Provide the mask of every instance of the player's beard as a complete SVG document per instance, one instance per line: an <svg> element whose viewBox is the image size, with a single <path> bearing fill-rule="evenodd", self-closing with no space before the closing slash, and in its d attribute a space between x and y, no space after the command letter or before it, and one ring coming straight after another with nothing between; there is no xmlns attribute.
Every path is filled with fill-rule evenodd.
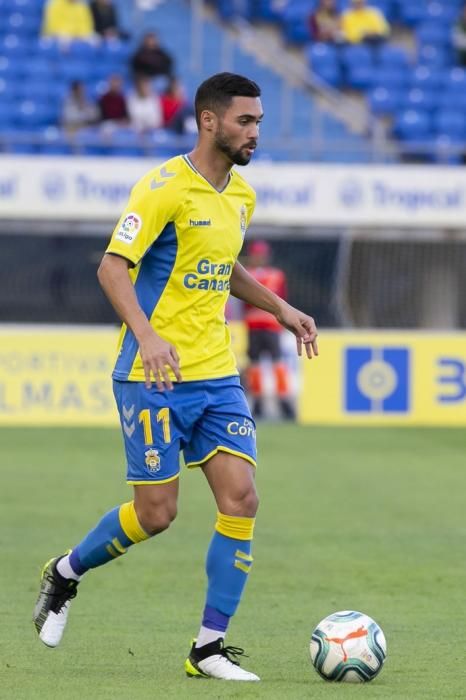
<svg viewBox="0 0 466 700"><path fill-rule="evenodd" d="M234 150L231 145L227 137L220 126L219 126L215 135L215 145L223 154L227 156L232 163L238 165L243 166L248 164L252 156L249 156L243 153L243 149Z"/></svg>

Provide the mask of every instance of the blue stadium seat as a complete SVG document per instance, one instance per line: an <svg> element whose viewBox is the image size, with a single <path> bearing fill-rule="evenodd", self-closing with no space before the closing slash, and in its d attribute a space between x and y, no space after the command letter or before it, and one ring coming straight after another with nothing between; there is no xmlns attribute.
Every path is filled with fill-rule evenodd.
<svg viewBox="0 0 466 700"><path fill-rule="evenodd" d="M446 46L450 44L451 40L451 27L447 24L440 22L435 22L429 21L419 26L416 30L416 36L419 44L424 44Z"/></svg>
<svg viewBox="0 0 466 700"><path fill-rule="evenodd" d="M466 150L466 142L464 138L460 138L444 134L439 134L434 138L432 158L433 162L446 165L460 165L463 161L463 155L462 151Z"/></svg>
<svg viewBox="0 0 466 700"><path fill-rule="evenodd" d="M466 122L464 113L461 111L453 109L443 109L438 111L433 120L434 125L434 129L438 134L442 134L451 138L466 138Z"/></svg>
<svg viewBox="0 0 466 700"><path fill-rule="evenodd" d="M412 88L416 88L416 87L428 90L439 90L444 83L446 75L444 70L436 68L432 68L427 66L417 66L410 76L410 84Z"/></svg>
<svg viewBox="0 0 466 700"><path fill-rule="evenodd" d="M308 3L290 3L284 7L281 20L285 37L289 42L299 44L309 42L310 36L308 22L308 18L310 11Z"/></svg>
<svg viewBox="0 0 466 700"><path fill-rule="evenodd" d="M0 99L4 102L8 102L13 101L17 97L21 84L16 80L11 80L0 78Z"/></svg>
<svg viewBox="0 0 466 700"><path fill-rule="evenodd" d="M134 52L134 47L130 44L132 43L115 40L106 40L101 45L101 49L102 57L107 60L113 60L117 62L119 61L123 63L128 61Z"/></svg>
<svg viewBox="0 0 466 700"><path fill-rule="evenodd" d="M70 155L74 152L69 138L65 132L56 127L48 127L41 132L40 137L41 140L38 149L39 153L46 155Z"/></svg>
<svg viewBox="0 0 466 700"><path fill-rule="evenodd" d="M441 68L446 67L451 64L451 53L448 47L428 44L424 44L419 47L418 54L418 65L426 65L435 68Z"/></svg>
<svg viewBox="0 0 466 700"><path fill-rule="evenodd" d="M409 90L402 98L402 108L406 110L414 109L415 110L424 110L431 111L436 108L438 101L437 93L432 91L416 87Z"/></svg>
<svg viewBox="0 0 466 700"><path fill-rule="evenodd" d="M38 153L37 138L37 130L26 130L16 128L13 126L0 128L0 142L3 151L8 153L32 155Z"/></svg>
<svg viewBox="0 0 466 700"><path fill-rule="evenodd" d="M314 73L325 82L333 86L337 86L341 85L342 79L341 68L337 49L333 45L322 43L316 43L309 46L306 51L311 68Z"/></svg>
<svg viewBox="0 0 466 700"><path fill-rule="evenodd" d="M363 90L372 84L373 78L374 59L373 52L369 47L362 45L350 45L343 48L341 52L341 56L344 68L344 73L347 85L354 88Z"/></svg>
<svg viewBox="0 0 466 700"><path fill-rule="evenodd" d="M444 78L443 85L446 89L450 89L460 91L466 91L466 69L458 67L452 67L447 73Z"/></svg>
<svg viewBox="0 0 466 700"><path fill-rule="evenodd" d="M77 153L81 155L106 156L110 154L110 148L108 142L102 135L100 128L96 127L89 127L80 130L73 135L73 145L75 148Z"/></svg>
<svg viewBox="0 0 466 700"><path fill-rule="evenodd" d="M145 155L144 144L144 137L130 128L117 128L109 136L109 149L110 155L125 157L141 157Z"/></svg>
<svg viewBox="0 0 466 700"><path fill-rule="evenodd" d="M14 109L14 113L15 123L20 127L24 129L36 128L56 124L58 120L59 113L56 105L50 103L46 101L24 100L15 104Z"/></svg>
<svg viewBox="0 0 466 700"><path fill-rule="evenodd" d="M280 20L281 16L280 9L280 5L278 5L272 0L256 0L251 9L252 17L257 19L261 19L265 21L269 21L276 22Z"/></svg>
<svg viewBox="0 0 466 700"><path fill-rule="evenodd" d="M45 58L39 55L34 60L27 63L27 77L28 81L50 82L55 76L55 66L54 62L48 58Z"/></svg>
<svg viewBox="0 0 466 700"><path fill-rule="evenodd" d="M16 62L11 59L7 58L3 56L0 56L0 78L7 80L9 79L13 80L17 78L17 66Z"/></svg>
<svg viewBox="0 0 466 700"><path fill-rule="evenodd" d="M377 56L377 62L379 66L388 69L394 69L403 70L409 68L410 61L408 53L402 47L385 44L378 49Z"/></svg>
<svg viewBox="0 0 466 700"><path fill-rule="evenodd" d="M98 72L98 63L92 61L88 61L75 59L70 59L68 60L62 60L58 68L58 74L61 79L69 82L77 80L85 82L89 82L93 80Z"/></svg>
<svg viewBox="0 0 466 700"><path fill-rule="evenodd" d="M450 1L450 2L433 1L428 3L426 9L426 18L430 21L437 22L449 25L456 20L459 14L458 4Z"/></svg>
<svg viewBox="0 0 466 700"><path fill-rule="evenodd" d="M13 125L14 121L14 116L12 112L10 100L5 100L0 93L0 129L4 129Z"/></svg>
<svg viewBox="0 0 466 700"><path fill-rule="evenodd" d="M368 94L368 100L371 111L378 116L382 116L393 115L400 107L402 99L402 93L396 89L388 89L385 87L376 87Z"/></svg>
<svg viewBox="0 0 466 700"><path fill-rule="evenodd" d="M398 5L401 22L410 27L414 27L427 18L427 5L426 0L409 0L407 3L406 0L401 0Z"/></svg>
<svg viewBox="0 0 466 700"><path fill-rule="evenodd" d="M402 71L396 68L387 69L382 67L383 68L375 68L373 72L373 87L384 87L388 90L392 90L396 89L400 90L407 85L410 75L408 71Z"/></svg>
<svg viewBox="0 0 466 700"><path fill-rule="evenodd" d="M35 50L38 56L52 60L57 61L61 60L63 57L63 52L58 41L54 40L56 39L45 37L47 38L39 38L35 45Z"/></svg>
<svg viewBox="0 0 466 700"><path fill-rule="evenodd" d="M421 141L428 138L431 134L431 122L429 114L426 111L410 109L399 112L396 116L394 127L394 132L400 139L415 142Z"/></svg>
<svg viewBox="0 0 466 700"><path fill-rule="evenodd" d="M63 55L64 60L89 62L93 60L100 59L101 50L99 45L86 41L75 39L68 46Z"/></svg>
<svg viewBox="0 0 466 700"><path fill-rule="evenodd" d="M444 90L437 95L437 105L439 109L455 109L466 110L466 92L460 89L447 86Z"/></svg>
<svg viewBox="0 0 466 700"><path fill-rule="evenodd" d="M57 109L65 96L66 92L62 85L50 80L46 81L31 80L19 83L16 89L16 95L18 99L25 101L30 100L39 103L46 102L54 105Z"/></svg>
<svg viewBox="0 0 466 700"><path fill-rule="evenodd" d="M13 60L17 57L27 57L31 58L31 47L28 41L26 41L21 35L11 33L4 36L0 39L0 55L2 55Z"/></svg>
<svg viewBox="0 0 466 700"><path fill-rule="evenodd" d="M7 31L25 38L30 37L35 37L39 33L41 24L41 19L40 15L34 14L24 14L20 12L15 12L6 17L5 27Z"/></svg>
<svg viewBox="0 0 466 700"><path fill-rule="evenodd" d="M46 4L47 0L4 0L5 4L5 8L11 13L16 11L32 16L33 14L42 16L45 4Z"/></svg>

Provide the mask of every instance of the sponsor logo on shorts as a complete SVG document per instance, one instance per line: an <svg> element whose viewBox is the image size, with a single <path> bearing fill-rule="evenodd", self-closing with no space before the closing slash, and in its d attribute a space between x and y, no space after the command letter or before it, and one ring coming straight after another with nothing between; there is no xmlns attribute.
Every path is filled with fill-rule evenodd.
<svg viewBox="0 0 466 700"><path fill-rule="evenodd" d="M227 432L231 435L235 436L248 437L256 438L256 431L254 425L250 419L244 419L243 424L237 421L233 421L228 424L227 428Z"/></svg>
<svg viewBox="0 0 466 700"><path fill-rule="evenodd" d="M150 472L155 473L160 470L160 458L158 450L151 448L145 452L145 463L148 468Z"/></svg>
<svg viewBox="0 0 466 700"><path fill-rule="evenodd" d="M121 224L119 229L115 237L117 241L118 240L128 244L132 244L135 239L142 226L142 220L138 215L134 213L129 213L125 218Z"/></svg>

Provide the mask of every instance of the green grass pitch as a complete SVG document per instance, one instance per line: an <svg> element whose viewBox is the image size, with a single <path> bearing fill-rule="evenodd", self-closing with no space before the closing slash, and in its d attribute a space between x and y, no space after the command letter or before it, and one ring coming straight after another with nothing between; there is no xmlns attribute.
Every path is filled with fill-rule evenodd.
<svg viewBox="0 0 466 700"><path fill-rule="evenodd" d="M182 474L179 518L170 531L87 576L73 605L63 643L57 650L45 649L37 639L30 619L43 561L77 542L105 511L131 497L124 482L122 441L117 430L9 429L0 430L0 580L0 698L11 700L119 700L215 698L256 698L288 700L354 698L443 700L466 697L466 444L465 431L424 429L329 429L263 424L259 430L260 466L257 477L261 499L254 549L255 561L243 602L229 632L228 643L244 646L250 657L243 665L262 676L260 685L186 679L182 666L192 637L197 631L204 598L204 558L216 511L200 471ZM388 640L388 660L378 679L364 686L332 685L320 679L309 663L308 645L312 629L326 614L343 609L362 610L377 619Z"/></svg>

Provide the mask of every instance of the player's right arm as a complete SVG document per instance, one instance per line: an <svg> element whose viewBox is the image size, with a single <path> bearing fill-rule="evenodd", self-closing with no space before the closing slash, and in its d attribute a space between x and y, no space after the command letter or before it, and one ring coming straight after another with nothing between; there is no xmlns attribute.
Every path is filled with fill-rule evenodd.
<svg viewBox="0 0 466 700"><path fill-rule="evenodd" d="M97 273L99 281L107 297L120 318L134 334L139 346L139 350L144 369L147 389L151 387L151 376L153 376L158 389L162 391L166 388L172 390L173 386L167 371L167 366L171 368L178 381L182 381L179 365L179 358L175 347L156 334L140 306L132 283L128 273L130 261L115 254L105 253Z"/></svg>
<svg viewBox="0 0 466 700"><path fill-rule="evenodd" d="M129 273L129 268L138 265L168 224L175 220L180 203L183 199L177 179L177 170L176 163L170 161L161 167L150 172L137 183L133 189L127 205L114 231L98 271L98 279L106 295L120 318L133 333L139 345L139 351L144 369L146 386L150 388L153 377L159 390L174 388L166 368L171 368L177 380L181 381L178 355L175 347L159 336L151 325L140 304Z"/></svg>

